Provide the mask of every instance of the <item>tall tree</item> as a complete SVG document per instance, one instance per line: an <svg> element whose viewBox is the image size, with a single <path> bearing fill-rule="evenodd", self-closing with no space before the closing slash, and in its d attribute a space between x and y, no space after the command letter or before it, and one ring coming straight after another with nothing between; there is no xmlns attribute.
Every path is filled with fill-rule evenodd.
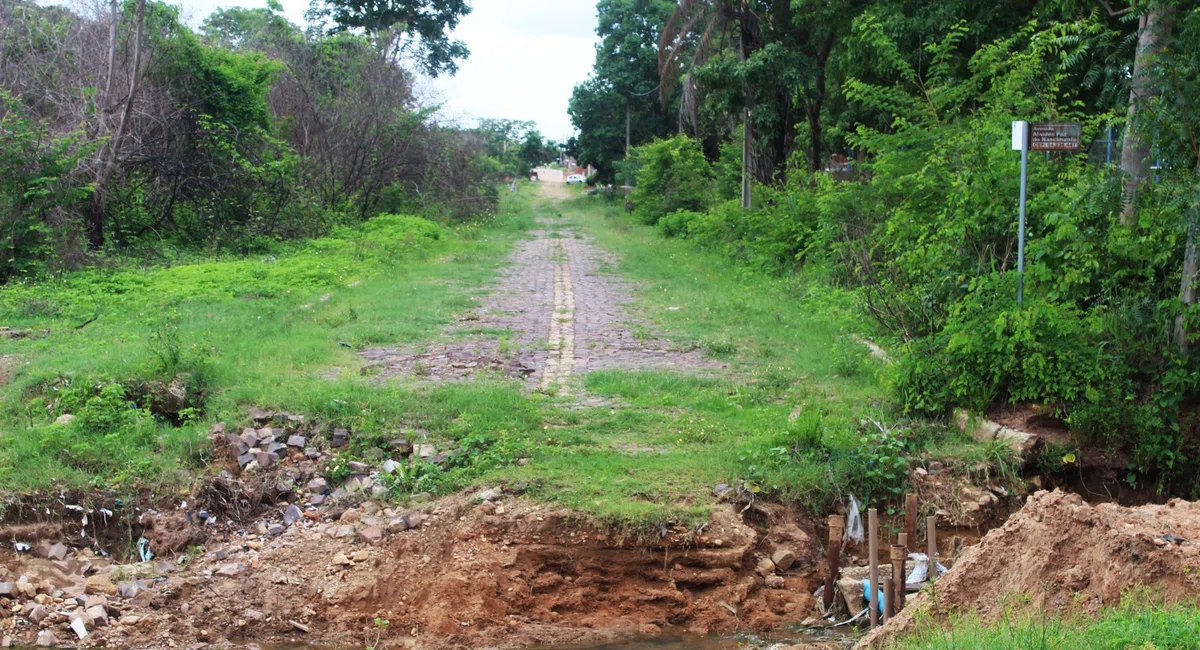
<svg viewBox="0 0 1200 650"><path fill-rule="evenodd" d="M597 45L592 77L575 87L569 109L573 123L581 132L577 142L578 158L581 163L594 165L605 180L612 180L614 162L626 154L629 147L669 134L675 125L670 113L670 94L663 102L657 67L657 49L661 28L676 6L671 0L602 0L597 4L598 22L597 33L601 40Z"/></svg>
<svg viewBox="0 0 1200 650"><path fill-rule="evenodd" d="M370 32L397 30L408 39L397 47L413 50L418 66L427 74L433 77L443 74L454 75L457 71L457 61L466 58L470 52L462 41L451 39L449 34L471 10L466 0L324 0L321 4L314 3L308 14L311 19L322 22L330 19L334 24L333 29L337 31L360 29Z"/></svg>

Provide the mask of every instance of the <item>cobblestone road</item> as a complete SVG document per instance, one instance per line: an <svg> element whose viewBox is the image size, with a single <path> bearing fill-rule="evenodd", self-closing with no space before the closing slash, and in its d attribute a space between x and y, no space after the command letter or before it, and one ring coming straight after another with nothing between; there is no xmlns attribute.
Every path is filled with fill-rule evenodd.
<svg viewBox="0 0 1200 650"><path fill-rule="evenodd" d="M554 214L539 216L538 229L516 247L492 291L481 302L480 308L458 325L459 329L486 333L482 336L459 337L414 349L376 348L365 350L362 357L381 367L384 376L410 375L439 379L465 379L487 370L525 379L535 388L563 390L572 376L600 369L707 371L721 366L696 351L680 351L665 340L652 336L647 326L626 311L632 288L613 272L617 261L563 218ZM555 183L544 183L542 193L553 197L561 189ZM557 208L542 212L557 213Z"/></svg>

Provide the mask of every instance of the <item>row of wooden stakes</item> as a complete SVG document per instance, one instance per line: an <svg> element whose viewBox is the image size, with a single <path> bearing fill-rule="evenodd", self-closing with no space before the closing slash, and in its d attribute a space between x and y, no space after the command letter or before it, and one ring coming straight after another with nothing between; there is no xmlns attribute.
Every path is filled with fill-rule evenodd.
<svg viewBox="0 0 1200 650"><path fill-rule="evenodd" d="M888 621L904 607L906 592L906 566L908 554L916 550L918 507L917 495L908 493L905 500L905 524L903 532L898 533L896 543L891 545L889 557L892 575L884 580L882 613L878 601L879 586L878 575L879 543L878 513L875 508L869 508L867 528L869 563L869 580L871 593L864 593L869 610L871 629L880 625L880 614ZM826 612L831 608L834 597L834 585L840 569L840 560L845 531L845 518L841 515L831 515L828 519L829 534L827 552L827 572L823 593L823 602ZM927 554L929 559L928 580L933 581L937 576L937 549L936 516L926 517Z"/></svg>

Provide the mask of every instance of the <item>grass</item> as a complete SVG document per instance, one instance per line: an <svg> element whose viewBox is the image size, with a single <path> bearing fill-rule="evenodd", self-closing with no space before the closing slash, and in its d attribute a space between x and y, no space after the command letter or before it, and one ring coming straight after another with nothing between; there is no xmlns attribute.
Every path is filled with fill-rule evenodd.
<svg viewBox="0 0 1200 650"><path fill-rule="evenodd" d="M287 410L354 431L351 447L340 459L382 460L388 440L419 435L459 450L446 470L420 465L396 479L395 493L446 492L478 484L524 483L532 496L569 507L616 527L655 530L664 522L695 523L706 518L719 482L820 510L851 492L873 503L887 503L905 490L908 456L930 450L973 463L989 453L925 423L906 421L892 411L881 365L846 343L863 325L855 294L832 287L818 271L783 278L754 272L679 240L667 240L601 201L579 198L558 203L529 196L528 188L506 200L502 216L471 226L449 229L415 218L383 218L259 258L216 260L166 267L84 271L47 283L6 287L0 301L0 324L51 332L46 337L7 342L0 354L17 356L22 364L0 394L0 493L104 487L129 491L182 488L209 472L207 429L215 420L243 426L250 406ZM382 383L364 374L357 350L372 345L433 341L445 335L446 326L468 313L535 216L552 219L555 231L585 233L621 259L608 270L636 282L634 331L639 339L666 337L677 349L696 350L728 366L703 377L694 373L603 371L576 378L572 391L600 401L542 394L498 377L444 385L414 380ZM150 415L144 395L176 377L185 377L197 402L172 420ZM470 335L496 339L500 348L512 348L512 332L478 328ZM51 423L64 411L77 416L69 426Z"/></svg>
<svg viewBox="0 0 1200 650"><path fill-rule="evenodd" d="M1064 617L1026 612L1013 614L996 623L983 624L974 616L957 616L942 622L923 622L915 633L899 639L889 647L893 650L960 650L966 648L974 650L1194 650L1200 648L1200 608L1195 604L1166 605L1152 598L1127 597L1120 606L1105 610L1099 617L1071 616Z"/></svg>
<svg viewBox="0 0 1200 650"><path fill-rule="evenodd" d="M356 376L361 363L355 350L373 344L419 341L435 335L458 314L474 306L468 290L489 281L511 245L533 221L527 198L508 202L501 218L453 229L410 217L382 217L264 258L221 260L154 269L87 270L41 284L5 286L0 301L0 321L11 327L50 331L46 337L5 342L5 354L14 354L23 362L10 382L0 389L0 492L97 487L137 489L181 482L177 469L202 470L209 449L205 433L212 420L244 421L248 405L285 408L327 419L354 419L370 432L410 424L413 401L426 404L436 420L439 406L460 399L454 394L417 397L377 388ZM129 395L100 399L103 386L168 380L182 372L204 400L180 426L129 407ZM70 426L53 425L53 418L66 410L79 411L89 404L110 417L80 418ZM320 375L340 369L338 381L321 380ZM76 326L94 315L97 320L81 330ZM476 391L490 395L496 387L479 386Z"/></svg>

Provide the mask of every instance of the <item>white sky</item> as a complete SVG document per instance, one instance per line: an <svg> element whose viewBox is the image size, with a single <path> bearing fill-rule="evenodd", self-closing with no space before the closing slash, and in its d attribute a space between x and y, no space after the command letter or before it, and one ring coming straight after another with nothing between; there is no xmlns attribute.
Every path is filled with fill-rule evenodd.
<svg viewBox="0 0 1200 650"><path fill-rule="evenodd" d="M573 133L567 110L572 88L588 76L594 59L596 16L594 0L471 0L473 11L460 24L454 35L469 46L471 57L460 64L458 75L429 81L423 87L429 101L443 104L445 116L471 127L477 118L502 118L534 121L545 136L562 142ZM196 26L217 7L266 7L266 0L182 0L185 20ZM304 24L303 15L308 7L308 0L282 0L286 15L293 23Z"/></svg>

